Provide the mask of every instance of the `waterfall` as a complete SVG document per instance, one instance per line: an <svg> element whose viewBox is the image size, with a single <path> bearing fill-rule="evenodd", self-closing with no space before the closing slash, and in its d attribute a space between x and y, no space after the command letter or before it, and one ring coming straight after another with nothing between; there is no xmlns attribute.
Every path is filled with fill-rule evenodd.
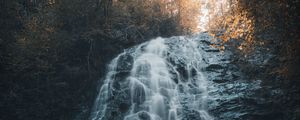
<svg viewBox="0 0 300 120"><path fill-rule="evenodd" d="M121 119L126 120L213 120L213 117L208 114L207 107L207 101L209 96L208 91L208 86L206 76L203 71L205 63L202 57L203 50L201 49L199 41L185 37L175 37L167 39L159 37L150 41L126 50L111 61L108 72L95 102L91 116L91 120L117 120Z"/></svg>

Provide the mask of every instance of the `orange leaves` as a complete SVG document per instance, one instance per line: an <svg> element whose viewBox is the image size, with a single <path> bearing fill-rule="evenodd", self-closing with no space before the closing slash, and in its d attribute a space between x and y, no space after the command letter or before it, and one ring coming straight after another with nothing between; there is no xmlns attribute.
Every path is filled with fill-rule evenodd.
<svg viewBox="0 0 300 120"><path fill-rule="evenodd" d="M236 39L244 38L248 36L250 37L249 35L253 34L253 24L254 24L251 19L250 19L246 16L244 16L240 14L233 17L229 17L229 19L226 19L225 24L224 22L225 30L224 35L231 38ZM225 41L227 41L226 39Z"/></svg>
<svg viewBox="0 0 300 120"><path fill-rule="evenodd" d="M222 34L218 36L215 36L222 40L223 44L227 43L231 39L235 40L239 40L238 43L240 43L237 47L237 49L244 51L246 51L252 49L254 42L254 38L255 30L254 25L255 27L255 22L254 18L247 9L242 7L239 2L234 0L230 6L231 6L231 10L228 12L214 18L210 22L209 26L210 30L217 30L219 29L223 30ZM217 34L212 31L212 34Z"/></svg>

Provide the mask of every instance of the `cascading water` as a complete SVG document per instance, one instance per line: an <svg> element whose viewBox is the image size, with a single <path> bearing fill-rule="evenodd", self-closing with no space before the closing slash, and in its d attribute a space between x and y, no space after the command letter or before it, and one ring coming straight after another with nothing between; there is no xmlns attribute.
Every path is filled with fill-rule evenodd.
<svg viewBox="0 0 300 120"><path fill-rule="evenodd" d="M95 102L94 109L91 116L91 120L117 120L121 119L126 120L213 120L213 117L210 116L207 111L207 102L208 98L207 81L205 74L202 72L205 65L202 55L202 50L199 44L201 42L182 37L168 39L158 38L142 44L131 49L126 50L112 61L109 66L109 70Z"/></svg>

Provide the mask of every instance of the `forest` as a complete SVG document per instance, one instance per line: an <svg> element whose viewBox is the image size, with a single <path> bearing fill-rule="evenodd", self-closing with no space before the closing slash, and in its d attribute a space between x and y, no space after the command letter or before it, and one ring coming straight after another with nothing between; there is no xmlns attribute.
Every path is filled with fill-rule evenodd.
<svg viewBox="0 0 300 120"><path fill-rule="evenodd" d="M246 80L245 83L253 83L257 80L261 81L259 89L254 92L246 91L255 87L250 87L243 90L236 87L236 93L246 94L233 100L220 105L215 108L210 108L210 102L207 103L208 108L204 109L216 120L296 120L300 119L300 72L300 39L299 35L300 29L299 0L182 0L0 0L0 7L0 120L114 120L125 119L130 111L129 106L137 101L125 104L111 103L106 103L120 105L117 111L108 109L105 117L91 117L97 96L101 96L101 86L105 84L104 78L109 72L109 63L122 52L135 56L130 50L141 44L146 43L159 37L166 39L164 44L170 45L177 44L178 35L191 39L204 34L212 37L210 41L202 41L206 46L222 55L229 55L230 63L214 64L199 70L212 76L211 71L220 71L221 67L225 71L217 74L225 74L238 71L232 78L223 77L219 79L207 77L208 84L213 81L212 85L224 85ZM133 120L181 120L180 117L173 119L159 114L161 118L151 117L141 117ZM194 73L182 68L177 71L183 78ZM183 120L213 120L213 118L205 117L197 118L190 116ZM124 58L120 57L121 61L136 61L140 59ZM119 101L117 95L106 101ZM145 116L155 114L149 110ZM151 51L151 45L148 45L147 50ZM178 116L185 113L178 112ZM180 68L180 64L174 66Z"/></svg>

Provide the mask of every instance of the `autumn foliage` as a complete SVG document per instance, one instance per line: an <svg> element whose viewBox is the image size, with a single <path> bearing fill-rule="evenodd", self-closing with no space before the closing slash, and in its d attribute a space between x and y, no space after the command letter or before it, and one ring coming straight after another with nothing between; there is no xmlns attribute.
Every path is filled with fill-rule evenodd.
<svg viewBox="0 0 300 120"><path fill-rule="evenodd" d="M232 40L236 41L240 44L234 46L237 48L247 53L251 52L258 46L264 46L279 40L289 36L295 37L296 32L295 27L291 26L292 23L295 23L296 14L289 14L296 9L297 2L289 0L288 1L282 0L272 0L260 1L256 0L252 1L242 0L225 0L229 5L230 10L223 10L221 15L216 15L211 17L208 27L211 34L222 40L222 44L228 44ZM289 30L291 35L286 35Z"/></svg>

